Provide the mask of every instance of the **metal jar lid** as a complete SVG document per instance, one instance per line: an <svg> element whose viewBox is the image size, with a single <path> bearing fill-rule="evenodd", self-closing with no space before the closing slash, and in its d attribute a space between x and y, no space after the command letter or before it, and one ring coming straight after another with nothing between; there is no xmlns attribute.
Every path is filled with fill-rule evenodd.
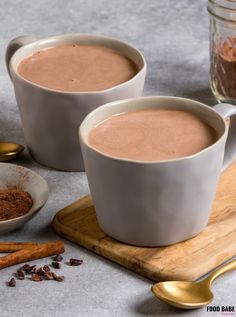
<svg viewBox="0 0 236 317"><path fill-rule="evenodd" d="M217 19L223 22L232 23L236 23L236 1L234 0L208 0L208 6L207 8L209 13L215 17Z"/></svg>

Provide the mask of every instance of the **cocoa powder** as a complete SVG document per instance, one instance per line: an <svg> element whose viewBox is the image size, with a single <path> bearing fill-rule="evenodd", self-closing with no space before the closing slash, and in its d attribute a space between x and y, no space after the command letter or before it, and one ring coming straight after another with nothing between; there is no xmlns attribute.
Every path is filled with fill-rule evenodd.
<svg viewBox="0 0 236 317"><path fill-rule="evenodd" d="M236 38L232 37L228 37L227 39L219 43L213 47L212 53L211 64L211 68L212 82L213 90L219 95L220 95L222 100L236 100Z"/></svg>
<svg viewBox="0 0 236 317"><path fill-rule="evenodd" d="M21 188L17 187L12 187L14 188L6 188L0 189L0 221L8 220L22 216L28 212L31 208L33 204L33 201L31 195L27 192L23 191Z"/></svg>

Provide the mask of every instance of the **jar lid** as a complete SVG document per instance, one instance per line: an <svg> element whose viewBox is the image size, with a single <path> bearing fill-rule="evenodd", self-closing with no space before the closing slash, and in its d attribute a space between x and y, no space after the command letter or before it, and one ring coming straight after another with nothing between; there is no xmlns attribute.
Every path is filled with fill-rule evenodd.
<svg viewBox="0 0 236 317"><path fill-rule="evenodd" d="M224 20L228 22L236 23L236 1L234 0L208 0L208 6L207 8L209 13L221 20Z"/></svg>

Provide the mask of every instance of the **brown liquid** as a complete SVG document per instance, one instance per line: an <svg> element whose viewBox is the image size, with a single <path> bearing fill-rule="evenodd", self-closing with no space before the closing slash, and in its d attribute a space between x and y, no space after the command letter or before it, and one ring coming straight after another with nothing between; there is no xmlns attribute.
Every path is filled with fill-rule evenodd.
<svg viewBox="0 0 236 317"><path fill-rule="evenodd" d="M88 139L89 144L94 148L106 154L117 157L136 160L147 161L155 161L178 158L188 156L197 153L215 142L217 138L217 132L196 116L188 112L173 110L150 109L124 113L112 116L99 124L90 131Z"/></svg>
<svg viewBox="0 0 236 317"><path fill-rule="evenodd" d="M97 91L107 89L129 80L137 73L138 69L136 65L131 60L111 49L104 46L94 45L64 45L38 51L25 59L18 65L18 73L24 78L32 82L45 87L58 90L74 92L89 91Z"/></svg>

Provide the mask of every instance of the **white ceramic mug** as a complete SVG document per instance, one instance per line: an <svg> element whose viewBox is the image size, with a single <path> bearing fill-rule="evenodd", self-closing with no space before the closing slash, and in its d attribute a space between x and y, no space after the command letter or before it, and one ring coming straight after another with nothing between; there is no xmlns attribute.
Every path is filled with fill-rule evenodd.
<svg viewBox="0 0 236 317"><path fill-rule="evenodd" d="M193 100L175 97L159 97L155 96L119 101L103 105L92 112L82 122L79 132L82 151L89 184L99 224L105 233L123 242L140 246L148 246L152 247L168 245L188 239L196 235L204 229L207 224L219 176L222 170L228 166L236 154L236 124L235 117L231 117L230 131L227 143L228 127L225 119L236 113L236 106L221 104L217 105L213 108ZM190 112L201 118L216 130L219 136L215 143L194 155L176 159L156 162L146 162L135 160L123 159L104 154L93 148L88 143L88 134L93 127L103 120L115 114L149 108L177 109Z"/></svg>
<svg viewBox="0 0 236 317"><path fill-rule="evenodd" d="M120 40L106 36L89 34L68 34L37 40L31 36L24 36L16 38L9 43L6 53L6 62L14 87L17 102L20 112L24 135L26 143L33 158L41 164L61 170L70 171L83 171L84 169L80 146L77 135L78 127L86 115L97 107L108 102L125 98L138 97L142 95L146 72L146 62L141 52L129 44ZM25 79L18 73L17 68L20 62L26 57L39 50L66 44L87 44L108 46L123 55L130 58L137 65L139 70L135 76L129 80L121 84L105 90L88 92L68 92L55 90L40 86Z"/></svg>

